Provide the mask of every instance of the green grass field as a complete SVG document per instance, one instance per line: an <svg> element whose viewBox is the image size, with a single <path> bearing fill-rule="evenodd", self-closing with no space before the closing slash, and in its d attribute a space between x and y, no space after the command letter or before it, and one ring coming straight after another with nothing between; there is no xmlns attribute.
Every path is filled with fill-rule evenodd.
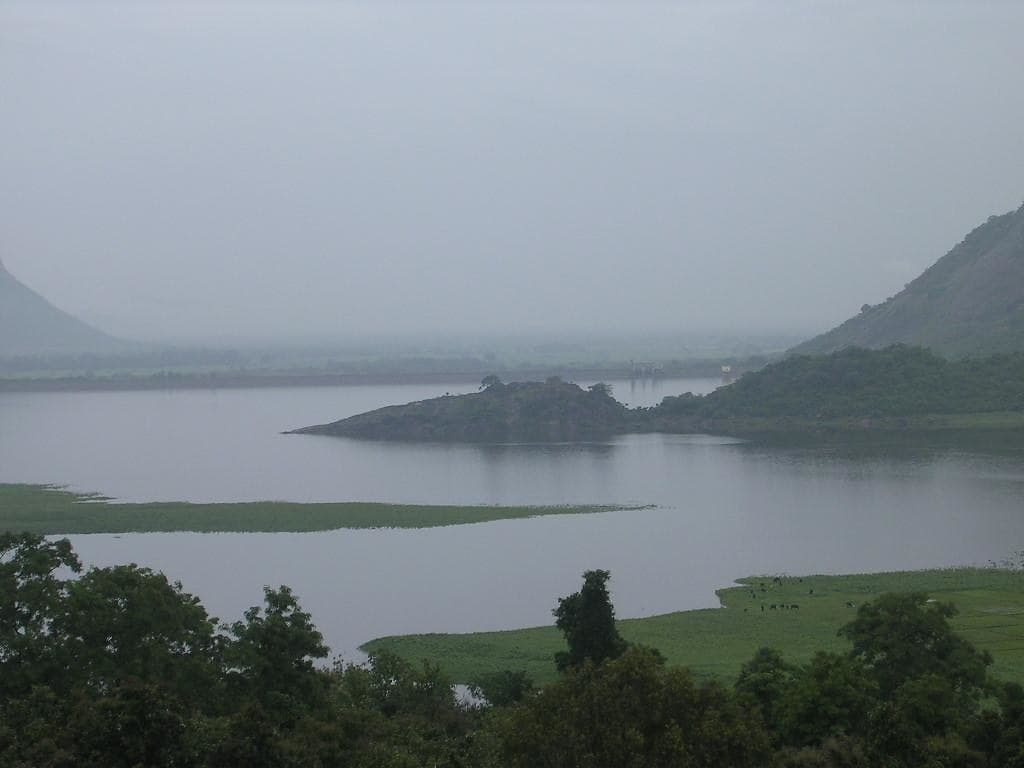
<svg viewBox="0 0 1024 768"><path fill-rule="evenodd" d="M995 659L993 672L1003 679L1024 682L1024 572L1016 569L960 569L837 576L785 577L779 585L770 576L741 579L742 586L717 591L723 608L682 612L619 622L620 633L629 641L658 648L672 664L687 666L700 676L711 676L731 682L759 647L770 646L781 650L790 661L807 662L817 650L841 651L849 646L837 636L837 629L855 617L856 606L886 592L924 591L939 601L954 603L960 611L953 621L955 629L978 647L990 651ZM429 659L459 682L471 681L480 674L508 669L526 671L538 684L556 678L553 655L565 647L560 633L552 626L503 632L455 635L418 635L377 639L363 646L364 651L389 650L411 660ZM799 608L771 609L782 604ZM553 608L558 596L551 596L550 602Z"/></svg>
<svg viewBox="0 0 1024 768"><path fill-rule="evenodd" d="M303 532L351 528L421 528L466 524L558 514L580 514L610 511L624 507L600 506L432 506L353 502L312 504L272 502L196 504L175 502L121 504L102 496L77 494L56 487L33 485L0 484L0 530L48 535L61 534L191 531L198 532Z"/></svg>

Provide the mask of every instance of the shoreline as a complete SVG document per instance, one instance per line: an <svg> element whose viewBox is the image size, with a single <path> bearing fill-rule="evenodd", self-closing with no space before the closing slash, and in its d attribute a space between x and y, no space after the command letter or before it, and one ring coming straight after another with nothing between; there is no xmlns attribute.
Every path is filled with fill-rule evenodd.
<svg viewBox="0 0 1024 768"><path fill-rule="evenodd" d="M0 530L15 533L24 532L48 536L174 532L211 533L308 533L347 529L403 528L414 529L472 524L555 515L590 514L615 511L640 511L651 506L585 505L425 505L364 502L305 503L272 501L203 503L175 502L121 503L99 494L76 493L57 486L0 483Z"/></svg>
<svg viewBox="0 0 1024 768"><path fill-rule="evenodd" d="M751 576L737 579L732 586L715 590L720 607L679 611L642 618L616 620L621 634L627 641L655 648L665 656L667 663L691 668L698 676L730 683L759 648L769 646L781 651L790 662L807 663L816 651L843 651L850 646L836 634L840 626L855 618L857 606L887 592L925 592L939 600L954 603L960 611L952 622L954 629L981 649L991 651L995 659L993 671L1004 679L1024 683L1024 648L1018 641L1024 634L1024 563L1007 563L999 567L961 567L832 575L779 576ZM437 664L457 682L467 683L482 675L506 670L526 672L537 684L557 680L553 654L564 649L564 639L553 625L490 632L405 635L374 638L359 647L362 652L389 651L414 662L424 659Z"/></svg>
<svg viewBox="0 0 1024 768"><path fill-rule="evenodd" d="M435 372L324 373L282 372L257 373L224 371L204 373L188 373L164 372L149 374L74 375L45 377L0 377L0 393L73 392L235 389L306 387L333 387L416 384L479 384L485 376L495 373L505 379L541 381L553 376L569 380L601 380L606 379L648 381L682 378L721 378L719 365L698 363L691 366L685 365L653 375L636 375L631 368L620 366L550 367L486 370L462 370Z"/></svg>

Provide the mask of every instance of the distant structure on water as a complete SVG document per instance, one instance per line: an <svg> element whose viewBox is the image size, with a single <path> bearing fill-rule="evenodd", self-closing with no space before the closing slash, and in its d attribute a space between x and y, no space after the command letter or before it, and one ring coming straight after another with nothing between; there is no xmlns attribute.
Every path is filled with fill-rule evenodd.
<svg viewBox="0 0 1024 768"><path fill-rule="evenodd" d="M732 365L722 365L721 370L722 384L729 384L733 382L735 378L732 369Z"/></svg>
<svg viewBox="0 0 1024 768"><path fill-rule="evenodd" d="M631 370L630 378L646 378L659 376L663 374L664 370L662 365L654 362L631 361L630 360Z"/></svg>

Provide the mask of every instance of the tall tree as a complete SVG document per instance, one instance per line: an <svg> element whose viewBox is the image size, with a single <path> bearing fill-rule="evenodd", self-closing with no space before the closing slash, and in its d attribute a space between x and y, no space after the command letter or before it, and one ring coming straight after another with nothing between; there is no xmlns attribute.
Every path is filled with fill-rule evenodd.
<svg viewBox="0 0 1024 768"><path fill-rule="evenodd" d="M318 704L323 697L325 680L315 669L313 660L326 657L329 651L324 644L322 635L313 624L310 614L302 610L293 592L285 585L276 590L264 587L265 607L251 607L244 615L244 621L236 622L229 627L234 639L227 649L229 662L234 671L234 682L269 710L289 710L298 704L300 708Z"/></svg>
<svg viewBox="0 0 1024 768"><path fill-rule="evenodd" d="M558 652L555 658L557 667L561 671L571 668L581 668L587 659L597 664L618 657L626 650L627 644L620 636L615 624L614 612L607 586L611 572L604 570L590 570L583 573L584 583L580 591L560 599L558 605L553 611L557 627L564 633L568 646L568 651Z"/></svg>
<svg viewBox="0 0 1024 768"><path fill-rule="evenodd" d="M68 540L48 541L37 535L0 533L0 697L27 692L32 686L46 683L51 674L62 675L65 668L54 662L53 654L62 645L51 630L54 620L62 610L69 583L55 575L61 567L76 573L81 571L81 565Z"/></svg>

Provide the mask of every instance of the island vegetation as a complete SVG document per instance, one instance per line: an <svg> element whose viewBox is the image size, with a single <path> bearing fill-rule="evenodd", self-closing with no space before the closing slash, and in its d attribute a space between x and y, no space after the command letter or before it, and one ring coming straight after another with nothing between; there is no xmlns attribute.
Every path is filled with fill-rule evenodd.
<svg viewBox="0 0 1024 768"><path fill-rule="evenodd" d="M329 424L298 429L295 433L385 439L487 442L559 442L602 439L636 427L636 414L613 398L607 385L597 384L586 390L556 377L540 382L502 383L496 375L484 377L480 392L457 396L447 396L384 408Z"/></svg>
<svg viewBox="0 0 1024 768"><path fill-rule="evenodd" d="M0 531L21 531L45 535L64 534L190 531L199 532L305 532L350 528L423 528L467 524L550 515L582 514L641 508L594 505L536 506L451 506L350 502L328 503L250 502L200 504L182 502L123 503L95 494L82 494L51 486L0 484Z"/></svg>
<svg viewBox="0 0 1024 768"><path fill-rule="evenodd" d="M826 355L796 355L743 376L734 383L702 397L686 394L667 398L650 412L657 428L671 431L706 426L733 432L819 428L877 429L1001 427L1024 428L1024 352L950 361L922 348L895 345L879 350L849 348Z"/></svg>
<svg viewBox="0 0 1024 768"><path fill-rule="evenodd" d="M556 378L547 381L504 384L494 376L484 379L481 392L458 396L449 396L383 408L328 424L298 429L297 433L393 440L477 441L489 442L599 440L627 432L707 433L740 436L810 432L1023 430L1024 426L1024 352L952 361L921 348L896 345L879 350L851 348L825 355L797 355L745 374L739 379L706 395L684 394L667 397L656 407L630 409L614 400L609 387L599 384L586 389Z"/></svg>
<svg viewBox="0 0 1024 768"><path fill-rule="evenodd" d="M209 615L198 599L156 571L128 565L83 570L68 541L0 533L0 765L39 768L305 767L340 768L512 768L610 766L626 768L931 768L935 766L1017 768L1024 757L1024 687L992 674L993 657L955 629L956 606L918 592L886 593L852 608L838 631L844 647L819 650L803 662L769 646L758 647L732 680L700 679L653 648L638 645L619 632L603 571L587 572L581 590L557 601L554 612L565 642L547 661L560 672L539 687L523 672L505 669L475 681L476 702L459 701L445 672L431 661L412 661L378 650L364 664L324 663L330 654L312 618L288 587L265 588L264 602L227 624Z"/></svg>

